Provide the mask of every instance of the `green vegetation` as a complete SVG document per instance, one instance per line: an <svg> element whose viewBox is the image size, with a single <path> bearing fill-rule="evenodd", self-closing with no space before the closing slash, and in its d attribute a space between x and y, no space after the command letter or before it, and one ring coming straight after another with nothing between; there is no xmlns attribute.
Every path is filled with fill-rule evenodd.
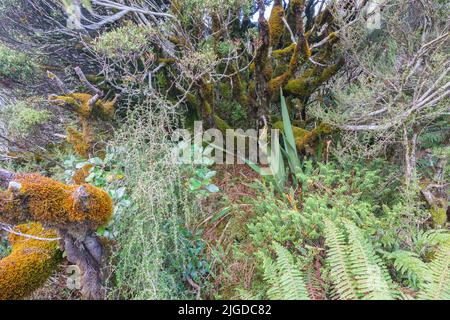
<svg viewBox="0 0 450 320"><path fill-rule="evenodd" d="M357 7L354 1L171 0L83 1L10 0L0 3L0 264L8 275L22 292L10 292L13 297L56 299L196 299L377 300L450 300L449 162L450 144L448 104L450 92L449 26L443 0L386 0L380 24L372 28L369 2ZM38 253L20 263L21 274L11 268L18 259L11 239L27 238L27 223L53 238L21 242L19 251L27 254L44 243L59 255L50 265ZM219 159L221 137L233 162L224 164ZM199 136L198 125L212 137ZM256 145L258 157L251 157ZM45 272L35 271L45 264Z"/></svg>
<svg viewBox="0 0 450 320"><path fill-rule="evenodd" d="M9 80L21 82L30 83L37 69L36 65L30 57L26 53L11 49L0 43L0 80Z"/></svg>
<svg viewBox="0 0 450 320"><path fill-rule="evenodd" d="M32 133L37 126L45 124L52 118L52 113L47 110L38 110L34 108L26 101L18 101L18 102L4 106L0 111L0 116L6 125L5 129L12 137L23 138Z"/></svg>

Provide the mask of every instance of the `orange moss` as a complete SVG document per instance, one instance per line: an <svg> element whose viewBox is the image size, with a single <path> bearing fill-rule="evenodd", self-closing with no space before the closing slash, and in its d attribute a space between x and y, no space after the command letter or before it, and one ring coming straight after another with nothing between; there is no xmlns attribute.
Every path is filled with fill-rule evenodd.
<svg viewBox="0 0 450 320"><path fill-rule="evenodd" d="M73 128L70 127L66 129L68 134L67 137L67 142L71 144L77 154L84 158L88 158L89 154L90 146L90 137L86 137L84 134L77 130Z"/></svg>
<svg viewBox="0 0 450 320"><path fill-rule="evenodd" d="M17 174L14 180L16 187L13 191L10 187L7 191L13 201L9 201L4 218L13 223L24 221L37 221L49 226L63 228L69 225L73 226L80 225L95 229L108 222L112 213L112 200L106 192L89 184L73 185L66 185L38 174Z"/></svg>
<svg viewBox="0 0 450 320"><path fill-rule="evenodd" d="M87 178L90 173L90 169L94 166L91 164L86 164L81 168L75 171L75 172L72 178L74 184L81 184L86 183L85 179Z"/></svg>
<svg viewBox="0 0 450 320"><path fill-rule="evenodd" d="M12 246L12 251L10 255L0 260L0 300L22 299L28 296L35 290L42 286L56 268L62 257L61 252L58 248L58 242L38 240L17 235L9 234L9 241ZM43 238L55 238L59 235L53 230L45 230L40 223L31 223L19 225L14 229L21 233Z"/></svg>

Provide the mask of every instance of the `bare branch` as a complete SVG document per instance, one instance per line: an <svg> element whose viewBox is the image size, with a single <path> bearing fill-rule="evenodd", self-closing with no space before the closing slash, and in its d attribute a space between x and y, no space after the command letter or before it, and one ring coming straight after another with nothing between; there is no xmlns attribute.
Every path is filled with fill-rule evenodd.
<svg viewBox="0 0 450 320"><path fill-rule="evenodd" d="M100 99L103 95L103 92L88 81L86 77L79 66L78 66L74 68L74 70L82 83L92 92L97 95L98 95Z"/></svg>

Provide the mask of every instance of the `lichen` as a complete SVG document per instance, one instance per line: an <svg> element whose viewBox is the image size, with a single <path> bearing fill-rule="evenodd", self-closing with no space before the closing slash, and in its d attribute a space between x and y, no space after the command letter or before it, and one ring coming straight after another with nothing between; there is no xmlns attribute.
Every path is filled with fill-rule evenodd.
<svg viewBox="0 0 450 320"><path fill-rule="evenodd" d="M22 299L28 296L35 290L42 286L56 268L62 257L57 241L47 241L34 239L13 234L9 234L9 242L12 247L11 254L0 260L0 300ZM30 223L16 226L15 230L21 233L43 238L53 238L57 237L57 233L53 230L44 229L40 223Z"/></svg>

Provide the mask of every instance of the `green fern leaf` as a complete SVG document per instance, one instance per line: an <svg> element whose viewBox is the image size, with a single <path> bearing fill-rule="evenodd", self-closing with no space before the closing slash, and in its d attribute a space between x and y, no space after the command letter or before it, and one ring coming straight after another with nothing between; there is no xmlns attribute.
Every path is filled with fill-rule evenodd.
<svg viewBox="0 0 450 320"><path fill-rule="evenodd" d="M352 273L355 277L355 281L358 292L363 295L363 299L376 300L392 300L392 282L387 271L378 256L377 257L371 244L363 235L357 226L353 223L347 220L344 225L348 233L348 239L349 243L348 248L348 257Z"/></svg>
<svg viewBox="0 0 450 320"><path fill-rule="evenodd" d="M395 269L401 273L406 275L420 286L422 284L431 281L431 276L430 271L426 263L421 260L418 255L413 252L400 250L388 254L387 257L394 259L394 265Z"/></svg>
<svg viewBox="0 0 450 320"><path fill-rule="evenodd" d="M432 281L426 284L421 292L418 297L418 299L423 300L450 300L450 243L446 243L440 247L435 258L429 265Z"/></svg>
<svg viewBox="0 0 450 320"><path fill-rule="evenodd" d="M309 300L308 293L304 281L302 273L294 263L293 258L289 251L279 244L274 242L273 247L277 255L276 261L268 269L265 277L271 285L271 288L267 292L269 299L281 300Z"/></svg>
<svg viewBox="0 0 450 320"><path fill-rule="evenodd" d="M334 285L335 293L334 297L338 296L340 299L349 300L353 300L358 299L358 294L353 281L354 281L347 262L345 239L343 233L339 231L334 223L328 220L325 220L325 243L328 248L327 253L327 262L330 267L330 276Z"/></svg>

